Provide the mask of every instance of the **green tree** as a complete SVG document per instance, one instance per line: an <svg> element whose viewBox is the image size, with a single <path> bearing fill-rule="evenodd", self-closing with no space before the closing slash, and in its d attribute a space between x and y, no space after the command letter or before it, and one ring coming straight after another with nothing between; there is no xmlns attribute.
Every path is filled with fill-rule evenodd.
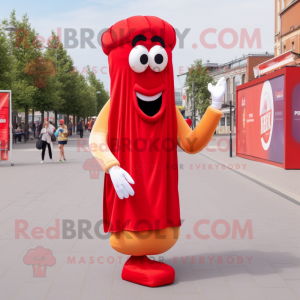
<svg viewBox="0 0 300 300"><path fill-rule="evenodd" d="M9 90L11 87L11 63L10 48L9 39L6 37L3 26L1 27L0 28L0 71L1 69L0 76L0 89L5 90Z"/></svg>
<svg viewBox="0 0 300 300"><path fill-rule="evenodd" d="M36 40L37 32L32 28L27 14L23 15L21 20L17 20L15 10L13 10L8 21L6 18L2 22L2 27L12 24L18 31L11 33L13 37L12 47L13 51L12 64L12 81L11 85L12 95L12 103L14 109L21 109L25 111L25 128L28 129L28 112L33 106L35 98L38 97L37 89L35 86L34 77L26 74L25 69L29 62L30 61L36 59L42 55L39 42Z"/></svg>
<svg viewBox="0 0 300 300"><path fill-rule="evenodd" d="M105 104L109 99L110 98L109 94L105 89L103 82L100 81L100 79L97 79L95 74L92 70L91 72L90 66L87 66L88 74L88 81L94 93L95 97L95 99L96 103L98 104L93 106L95 107L94 114L98 115L101 110ZM100 92L101 93L96 93L96 92Z"/></svg>
<svg viewBox="0 0 300 300"><path fill-rule="evenodd" d="M214 83L213 79L208 73L205 67L202 67L202 60L201 59L193 61L194 62L189 69L185 85L188 88L186 92L188 96L188 99L191 99L192 91L192 82L194 82L194 90L195 108L199 111L200 115L204 114L207 108L211 103L211 95L207 88L209 83Z"/></svg>
<svg viewBox="0 0 300 300"><path fill-rule="evenodd" d="M13 10L10 16L9 20L3 20L0 29L0 65L1 69L0 78L0 82L1 88L12 89L13 108L25 111L25 126L28 127L28 114L30 109L42 111L42 121L44 117L44 111L55 111L56 121L57 119L57 112L75 116L86 117L97 114L102 108L109 98L109 94L105 89L103 84L88 67L88 76L85 77L74 70L74 63L71 57L64 48L58 36L52 31L51 36L48 40L46 49L44 51L41 42L35 37L39 34L31 27L27 14L23 15L22 20L17 20L15 10ZM9 40L4 32L4 25L13 24L18 30L12 33L13 41L13 55L10 56ZM97 104L97 111L95 111L95 99ZM100 91L100 94L95 94L95 91Z"/></svg>
<svg viewBox="0 0 300 300"><path fill-rule="evenodd" d="M54 111L55 115L55 123L57 126L57 113L62 111L64 108L64 99L62 98L63 90L63 75L68 72L65 70L69 65L73 63L70 57L69 57L64 49L58 36L57 37L52 29L51 35L47 42L47 46L44 54L45 58L51 60L56 70L56 75L48 78L48 82L47 87L45 91L45 96L41 99L42 103L40 103L46 111Z"/></svg>
<svg viewBox="0 0 300 300"><path fill-rule="evenodd" d="M52 31L48 46L45 52L45 58L50 59L55 62L55 65L57 69L57 75L50 79L49 87L53 86L56 93L52 94L56 101L52 104L52 109L68 115L74 115L79 113L81 105L79 82L80 81L78 73L73 71L74 69L74 63L72 59L63 46L58 36L55 35L54 31Z"/></svg>
<svg viewBox="0 0 300 300"><path fill-rule="evenodd" d="M94 89L93 89L89 86L87 81L85 77L82 75L78 74L77 78L78 82L77 84L78 90L78 97L80 98L79 105L78 109L79 109L78 113L76 115L83 118L88 117L94 115L95 111L95 98Z"/></svg>

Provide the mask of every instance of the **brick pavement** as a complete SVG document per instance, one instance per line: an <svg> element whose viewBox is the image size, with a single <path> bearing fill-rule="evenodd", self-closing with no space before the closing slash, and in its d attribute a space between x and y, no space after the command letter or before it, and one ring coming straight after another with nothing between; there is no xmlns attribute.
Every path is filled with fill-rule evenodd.
<svg viewBox="0 0 300 300"><path fill-rule="evenodd" d="M171 250L154 258L162 259L176 269L176 278L174 284L158 288L148 288L121 280L121 271L127 257L114 251L110 246L107 237L99 239L91 229L92 239L79 239L78 234L72 239L51 239L44 237L38 240L32 237L31 230L37 226L45 229L55 225L55 219L64 220L74 221L77 229L78 220L89 220L93 227L102 217L102 200L103 172L98 179L90 179L89 172L83 169L83 163L92 156L89 152L76 152L76 141L73 137L66 148L67 163L48 163L40 164L40 152L34 148L34 143L14 145L14 167L0 162L0 283L1 299L90 299L131 299L174 299L252 299L289 300L300 298L300 207L299 206L243 177L217 164L200 154L192 156L179 152L179 163L181 167L179 188L183 223L179 240ZM33 277L33 266L24 264L23 258L29 249L35 249L38 245L51 250L56 260L55 265L46 267L46 277ZM25 220L28 224L29 239L15 237L15 220ZM242 228L250 222L253 234L248 230L242 239L240 232L234 237L238 223ZM200 224L199 233L210 236L206 239L197 238L194 225L201 220L208 220L209 224ZM54 162L58 159L57 145L54 152ZM218 223L223 223L228 226L228 230L221 224L213 228Z"/></svg>

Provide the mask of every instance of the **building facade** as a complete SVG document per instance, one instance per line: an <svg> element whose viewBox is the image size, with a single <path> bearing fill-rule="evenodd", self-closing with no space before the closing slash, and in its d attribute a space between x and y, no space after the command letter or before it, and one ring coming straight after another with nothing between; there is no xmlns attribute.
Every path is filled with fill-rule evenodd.
<svg viewBox="0 0 300 300"><path fill-rule="evenodd" d="M230 134L230 123L232 123L232 133L236 132L235 122L236 86L249 82L255 78L253 67L254 67L274 57L274 55L267 52L263 54L250 54L220 65L216 63L212 63L208 62L203 64L202 67L206 69L208 74L213 77L214 81L217 82L221 77L225 77L226 81L226 91L222 103L222 108L223 114L216 132L219 134ZM182 88L182 105L185 110L185 116L192 116L192 104L186 92L187 87L183 85ZM230 100L232 103L232 119L230 119ZM200 116L196 111L196 122L200 121ZM188 71L187 73L179 75L180 76L184 75L188 76Z"/></svg>
<svg viewBox="0 0 300 300"><path fill-rule="evenodd" d="M275 57L287 51L291 50L297 53L300 53L300 0L275 0L275 40L274 51Z"/></svg>
<svg viewBox="0 0 300 300"><path fill-rule="evenodd" d="M259 64L272 58L273 54L266 53L262 54L249 54L224 64L219 65L213 64L203 64L203 67L207 68L209 73L214 79L216 83L221 77L225 77L226 81L226 92L223 99L222 107L223 115L218 126L217 131L218 134L226 134L230 133L230 124L233 123L232 129L232 133L236 132L235 122L236 118L235 116L236 96L236 86L249 82L255 78L254 74L253 67ZM230 119L230 100L232 103L232 119Z"/></svg>
<svg viewBox="0 0 300 300"><path fill-rule="evenodd" d="M177 107L182 107L183 105L182 89L180 88L175 88L175 103Z"/></svg>

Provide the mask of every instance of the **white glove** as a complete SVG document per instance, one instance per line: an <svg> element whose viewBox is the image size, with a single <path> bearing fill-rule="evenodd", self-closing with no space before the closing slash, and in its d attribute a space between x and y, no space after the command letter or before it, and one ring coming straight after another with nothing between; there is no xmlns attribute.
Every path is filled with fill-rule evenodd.
<svg viewBox="0 0 300 300"><path fill-rule="evenodd" d="M210 82L208 85L208 90L210 91L212 98L212 104L211 106L217 109L221 109L222 104L222 100L226 90L226 81L224 77L221 77L215 87Z"/></svg>
<svg viewBox="0 0 300 300"><path fill-rule="evenodd" d="M131 184L135 184L134 180L131 177L127 172L118 166L114 166L108 169L108 173L109 173L116 192L117 194L120 199L127 198L128 198L130 194L132 196L134 195L134 191L130 185Z"/></svg>

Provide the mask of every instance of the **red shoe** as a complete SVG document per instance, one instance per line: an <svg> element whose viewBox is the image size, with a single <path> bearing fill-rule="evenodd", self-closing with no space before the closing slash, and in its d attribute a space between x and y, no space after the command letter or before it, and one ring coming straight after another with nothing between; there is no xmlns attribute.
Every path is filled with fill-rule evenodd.
<svg viewBox="0 0 300 300"><path fill-rule="evenodd" d="M122 279L128 281L142 285L151 287L155 287L170 284L174 282L175 276L175 272L173 268L169 265L151 260L146 256L131 256L124 265L122 272Z"/></svg>

